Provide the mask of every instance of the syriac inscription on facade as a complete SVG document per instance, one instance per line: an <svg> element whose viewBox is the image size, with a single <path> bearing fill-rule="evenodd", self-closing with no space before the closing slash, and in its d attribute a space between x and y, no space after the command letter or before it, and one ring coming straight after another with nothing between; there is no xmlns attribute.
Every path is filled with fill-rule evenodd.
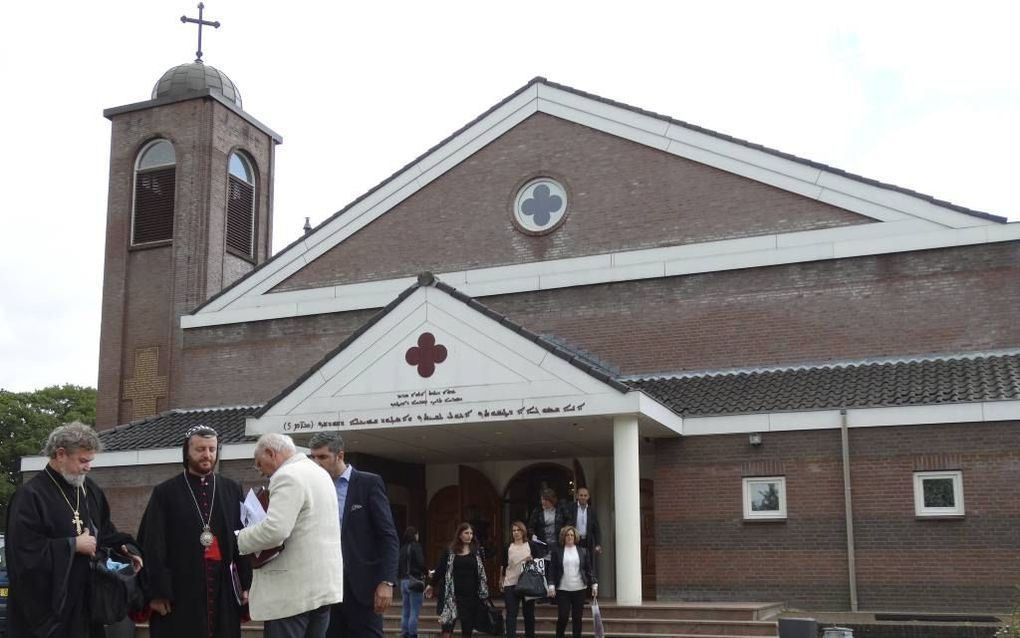
<svg viewBox="0 0 1020 638"><path fill-rule="evenodd" d="M491 421L576 415L584 412L586 402L510 401L471 407L462 406L464 400L454 388L444 388L396 393L389 402L388 409L372 411L371 415L363 415L332 419L298 418L282 421L283 432L295 432L330 429L421 425L444 422Z"/></svg>

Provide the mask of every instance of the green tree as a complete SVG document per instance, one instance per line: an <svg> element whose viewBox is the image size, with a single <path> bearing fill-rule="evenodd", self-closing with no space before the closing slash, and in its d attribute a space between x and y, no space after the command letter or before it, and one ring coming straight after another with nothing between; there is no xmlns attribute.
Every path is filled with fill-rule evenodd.
<svg viewBox="0 0 1020 638"><path fill-rule="evenodd" d="M39 454L50 431L60 425L77 420L90 425L95 425L96 389L71 385L53 386L30 392L12 392L0 389L0 518L5 523L8 503L12 494L21 481L20 463L22 457Z"/></svg>

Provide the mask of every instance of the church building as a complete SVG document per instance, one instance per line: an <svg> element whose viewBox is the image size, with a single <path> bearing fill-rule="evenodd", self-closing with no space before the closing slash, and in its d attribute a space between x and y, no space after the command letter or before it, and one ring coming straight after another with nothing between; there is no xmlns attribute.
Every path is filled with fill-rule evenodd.
<svg viewBox="0 0 1020 638"><path fill-rule="evenodd" d="M462 520L472 521L489 548L507 543L510 524L538 505L539 491L552 487L563 500L587 486L603 529L599 590L624 606L656 601L777 601L796 609L1002 613L1013 607L1020 569L1020 224L536 77L417 158L287 246L272 253L274 150L283 138L247 111L237 88L223 72L197 61L170 69L157 81L149 100L105 110L112 127L97 424L106 447L92 473L108 492L117 525L133 531L154 485L180 471L182 432L200 422L221 432L223 472L251 486L261 481L251 462L255 438L266 432L290 433L301 446L318 430L341 431L353 465L384 476L398 528L418 526L431 562ZM27 459L25 469L40 469L45 459Z"/></svg>

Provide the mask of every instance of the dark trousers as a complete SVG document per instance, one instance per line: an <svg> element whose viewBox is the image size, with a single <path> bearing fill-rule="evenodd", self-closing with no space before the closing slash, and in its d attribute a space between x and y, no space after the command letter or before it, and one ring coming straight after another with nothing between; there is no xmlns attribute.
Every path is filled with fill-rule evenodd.
<svg viewBox="0 0 1020 638"><path fill-rule="evenodd" d="M457 612L457 619L461 625L461 635L465 638L470 638L473 634L476 616L480 599L476 596L455 596L455 601ZM454 626L454 624L440 626L442 632L452 634Z"/></svg>
<svg viewBox="0 0 1020 638"><path fill-rule="evenodd" d="M583 608L586 594L586 590L569 591L557 590L556 595L558 610L556 633L556 638L564 638L568 617L572 619L572 638L581 638L581 633L583 614Z"/></svg>
<svg viewBox="0 0 1020 638"><path fill-rule="evenodd" d="M518 608L523 607L525 638L535 638L535 600L524 600L522 596L518 595L515 586L504 587L505 617L505 638L516 638Z"/></svg>
<svg viewBox="0 0 1020 638"><path fill-rule="evenodd" d="M330 621L327 633L327 638L383 638L383 620L381 615L375 612L373 607L374 601L367 605L360 604L355 598L353 593L348 585L349 581L345 573L344 584L344 602L331 606Z"/></svg>
<svg viewBox="0 0 1020 638"><path fill-rule="evenodd" d="M264 638L323 638L326 634L326 630L330 617L330 606L324 606L315 610L280 619L269 620L265 622L263 632Z"/></svg>

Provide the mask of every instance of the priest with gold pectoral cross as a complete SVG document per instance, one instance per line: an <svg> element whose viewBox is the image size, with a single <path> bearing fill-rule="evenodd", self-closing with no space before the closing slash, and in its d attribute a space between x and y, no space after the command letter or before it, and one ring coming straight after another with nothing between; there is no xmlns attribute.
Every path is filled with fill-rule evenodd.
<svg viewBox="0 0 1020 638"><path fill-rule="evenodd" d="M96 432L88 425L73 423L56 428L49 436L43 452L49 457L47 466L13 494L8 511L5 552L10 584L10 596L8 606L8 636L45 636L49 638L95 638L105 636L103 625L92 620L87 600L91 558L99 547L115 549L130 557L136 572L142 568L140 552L131 536L118 531L111 521L109 505L100 487L86 476L101 446Z"/></svg>
<svg viewBox="0 0 1020 638"><path fill-rule="evenodd" d="M183 470L154 487L141 522L137 538L147 557L145 588L151 613L149 621L151 638L241 638L241 621L247 614L246 606L252 576L249 561L239 555L234 531L241 528L240 517L241 487L237 482L216 472L219 449L218 432L207 425L197 424L185 432L182 443Z"/></svg>

